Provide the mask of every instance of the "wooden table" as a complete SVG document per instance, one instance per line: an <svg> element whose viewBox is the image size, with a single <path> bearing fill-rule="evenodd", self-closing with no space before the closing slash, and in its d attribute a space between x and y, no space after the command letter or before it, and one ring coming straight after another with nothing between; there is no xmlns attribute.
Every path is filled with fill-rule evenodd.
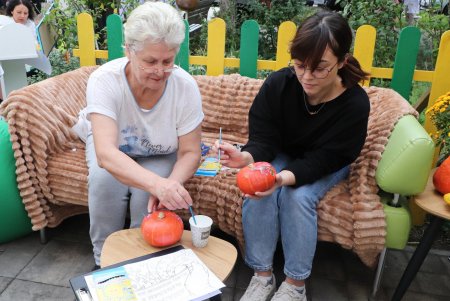
<svg viewBox="0 0 450 301"><path fill-rule="evenodd" d="M431 220L419 244L410 260L394 293L391 300L396 301L401 300L404 294L409 287L416 274L419 270L431 247L433 242L441 229L442 225L445 220L450 220L450 206L444 202L442 194L436 191L433 184L432 179L435 170L433 170L430 175L427 185L424 192L414 197L414 200L419 207L432 215Z"/></svg>
<svg viewBox="0 0 450 301"><path fill-rule="evenodd" d="M106 267L123 261L142 256L162 250L167 248L156 248L151 246L143 239L139 228L131 229L118 231L110 235L105 241L101 255L101 268ZM197 248L193 246L190 231L185 230L179 243L186 248L192 249L194 252L209 269L222 281L226 280L234 267L237 257L237 250L231 243L213 236L209 237L207 246L203 248Z"/></svg>

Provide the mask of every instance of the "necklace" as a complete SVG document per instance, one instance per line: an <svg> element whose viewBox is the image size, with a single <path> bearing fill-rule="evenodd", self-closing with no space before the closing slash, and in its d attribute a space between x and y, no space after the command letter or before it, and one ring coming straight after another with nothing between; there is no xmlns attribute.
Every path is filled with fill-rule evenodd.
<svg viewBox="0 0 450 301"><path fill-rule="evenodd" d="M325 106L326 102L322 103L320 107L315 111L311 111L309 110L306 98L305 92L303 90L303 98L306 111L310 114L308 115L315 115L319 113L322 109Z"/></svg>

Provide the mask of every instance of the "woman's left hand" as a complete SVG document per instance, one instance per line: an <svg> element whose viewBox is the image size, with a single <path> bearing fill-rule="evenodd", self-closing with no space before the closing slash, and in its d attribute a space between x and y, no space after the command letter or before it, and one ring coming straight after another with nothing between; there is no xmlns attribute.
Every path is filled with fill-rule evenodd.
<svg viewBox="0 0 450 301"><path fill-rule="evenodd" d="M276 177L275 184L268 190L261 192L255 192L255 195L244 194L246 198L250 198L255 200L259 200L265 197L270 195L277 189L282 186L282 176L279 174L277 174Z"/></svg>
<svg viewBox="0 0 450 301"><path fill-rule="evenodd" d="M255 195L251 195L247 194L245 196L246 198L250 198L255 200L259 200L265 197L270 195L276 190L280 187L283 186L291 185L295 184L295 177L293 173L289 171L285 170L284 170L279 173L276 174L276 178L275 183L270 189L262 192L255 192Z"/></svg>

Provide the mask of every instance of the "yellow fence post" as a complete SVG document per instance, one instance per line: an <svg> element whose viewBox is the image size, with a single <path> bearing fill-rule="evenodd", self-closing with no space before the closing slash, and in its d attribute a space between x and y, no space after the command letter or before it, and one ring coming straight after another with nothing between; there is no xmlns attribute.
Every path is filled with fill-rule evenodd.
<svg viewBox="0 0 450 301"><path fill-rule="evenodd" d="M96 65L95 52L95 44L94 33L93 20L90 14L84 13L80 13L77 17L77 28L78 34L79 48L80 66L91 66Z"/></svg>
<svg viewBox="0 0 450 301"><path fill-rule="evenodd" d="M369 25L362 25L357 29L355 37L354 50L354 56L359 62L363 70L370 73L372 68L375 48L376 30L373 26ZM364 86L368 86L370 83L370 79L362 82Z"/></svg>
<svg viewBox="0 0 450 301"><path fill-rule="evenodd" d="M277 45L276 60L276 66L275 70L278 70L282 68L287 66L289 61L291 60L291 56L289 51L290 43L295 35L296 29L296 24L291 21L286 21L281 24L279 28Z"/></svg>
<svg viewBox="0 0 450 301"><path fill-rule="evenodd" d="M207 75L214 76L224 74L225 43L226 29L226 25L223 19L215 18L210 21L208 25L207 52Z"/></svg>

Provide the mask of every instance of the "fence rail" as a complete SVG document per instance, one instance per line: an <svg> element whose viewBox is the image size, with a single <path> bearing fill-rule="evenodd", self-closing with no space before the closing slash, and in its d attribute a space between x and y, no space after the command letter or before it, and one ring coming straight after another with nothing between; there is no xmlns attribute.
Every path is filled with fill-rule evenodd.
<svg viewBox="0 0 450 301"><path fill-rule="evenodd" d="M431 86L429 106L433 104L436 98L450 90L450 29L441 36L439 50L434 71L420 70L415 70L420 43L420 30L416 27L406 27L400 32L394 64L393 68L372 66L375 52L376 30L373 26L363 25L356 30L353 56L357 58L363 69L371 74L371 78L391 79L391 87L398 92L405 98L409 99L413 81L430 82ZM283 22L280 26L278 32L276 60L258 60L259 25L253 20L246 20L241 27L241 39L240 58L225 58L226 23L221 18L215 18L208 23L207 56L193 56L189 54L189 27L186 21L186 38L181 47L176 60L178 65L189 72L189 66L196 65L206 66L206 75L218 75L223 74L226 67L238 68L241 75L255 78L258 70L277 70L288 65L290 58L288 47L291 40L295 33L296 27L294 23L290 21ZM74 49L74 55L79 57L81 66L95 65L98 58L111 60L123 56L123 28L120 16L111 14L107 19L107 32L108 50L95 50L94 29L92 17L86 13L80 13L77 19L79 49ZM430 133L436 131L430 121L426 116L425 127ZM362 84L368 86L370 82L370 78Z"/></svg>

